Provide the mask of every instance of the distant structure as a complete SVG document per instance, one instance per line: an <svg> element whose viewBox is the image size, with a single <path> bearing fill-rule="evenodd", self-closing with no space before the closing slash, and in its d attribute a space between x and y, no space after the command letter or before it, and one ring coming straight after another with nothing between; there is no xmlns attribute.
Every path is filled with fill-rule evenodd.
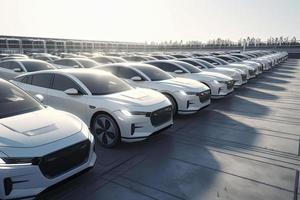
<svg viewBox="0 0 300 200"><path fill-rule="evenodd" d="M249 49L288 49L295 48L300 49L300 42L294 37L290 39L286 37L274 38L269 38L265 43L258 38L249 38L241 39L237 42L234 42L228 39L223 39L219 38L214 40L210 40L206 43L198 41L167 41L158 43L156 42L146 43L124 42L108 41L86 40L63 39L55 38L26 37L18 36L8 36L0 35L0 53L53 53L70 52L74 53L79 52L143 52L166 51L184 51L207 50L241 50L246 48Z"/></svg>

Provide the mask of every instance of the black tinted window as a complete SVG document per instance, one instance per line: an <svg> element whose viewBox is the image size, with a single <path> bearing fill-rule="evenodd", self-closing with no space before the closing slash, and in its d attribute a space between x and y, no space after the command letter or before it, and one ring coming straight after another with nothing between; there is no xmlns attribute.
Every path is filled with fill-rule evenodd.
<svg viewBox="0 0 300 200"><path fill-rule="evenodd" d="M182 61L193 65L194 66L200 66L200 64L192 60L182 60Z"/></svg>
<svg viewBox="0 0 300 200"><path fill-rule="evenodd" d="M189 63L178 61L174 61L174 62L184 68L191 73L197 73L201 72L201 70L193 65Z"/></svg>
<svg viewBox="0 0 300 200"><path fill-rule="evenodd" d="M227 57L218 57L221 59L230 63L236 62L232 59Z"/></svg>
<svg viewBox="0 0 300 200"><path fill-rule="evenodd" d="M39 110L43 108L39 103L26 93L24 92L20 89L12 84L2 80L0 80L0 118L3 118L25 113L34 111Z"/></svg>
<svg viewBox="0 0 300 200"><path fill-rule="evenodd" d="M220 65L220 63L216 61L209 58L201 58L201 59L210 63L214 65Z"/></svg>
<svg viewBox="0 0 300 200"><path fill-rule="evenodd" d="M107 73L99 72L99 74L96 70L95 73L83 72L72 72L71 74L73 75L81 81L89 90L93 95L104 95L116 93L132 89L132 87L122 80L111 74Z"/></svg>
<svg viewBox="0 0 300 200"><path fill-rule="evenodd" d="M158 81L165 80L173 78L173 77L164 71L155 67L149 66L140 66L136 68L139 70L147 76L150 80L154 81Z"/></svg>
<svg viewBox="0 0 300 200"><path fill-rule="evenodd" d="M37 75L33 75L32 78L31 84L37 86L45 88L50 88L52 78L52 74L35 74Z"/></svg>
<svg viewBox="0 0 300 200"><path fill-rule="evenodd" d="M142 78L140 74L139 74L135 71L132 69L125 67L120 67L117 73L118 77L120 77L126 79L130 79L135 76L138 76Z"/></svg>
<svg viewBox="0 0 300 200"><path fill-rule="evenodd" d="M2 62L1 64L0 62L0 67L6 69L11 69L10 66L10 62Z"/></svg>
<svg viewBox="0 0 300 200"><path fill-rule="evenodd" d="M21 61L21 62L24 66L28 72L40 71L45 70L55 69L55 67L54 67L50 64L45 62L39 61Z"/></svg>
<svg viewBox="0 0 300 200"><path fill-rule="evenodd" d="M66 60L62 59L60 60L56 60L52 62L55 64L62 65L66 65Z"/></svg>
<svg viewBox="0 0 300 200"><path fill-rule="evenodd" d="M73 80L66 76L58 74L55 74L54 77L53 82L53 86L52 88L56 90L64 91L71 88L77 89L79 92L83 94L84 92L80 86L73 81Z"/></svg>
<svg viewBox="0 0 300 200"><path fill-rule="evenodd" d="M176 70L181 70L179 67L173 64L161 62L151 62L148 64L153 65L159 68L164 71L169 72L174 72Z"/></svg>
<svg viewBox="0 0 300 200"><path fill-rule="evenodd" d="M12 61L8 61L6 62L0 63L0 67L3 68L11 70L17 69L21 69L19 70L23 71L21 67L17 62Z"/></svg>

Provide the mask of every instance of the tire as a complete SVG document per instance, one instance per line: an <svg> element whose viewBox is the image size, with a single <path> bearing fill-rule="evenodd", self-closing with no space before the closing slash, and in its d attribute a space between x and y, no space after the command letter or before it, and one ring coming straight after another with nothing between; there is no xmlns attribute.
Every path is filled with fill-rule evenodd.
<svg viewBox="0 0 300 200"><path fill-rule="evenodd" d="M104 113L100 113L95 116L92 123L92 127L91 128L94 135L94 136L101 145L105 147L110 148L116 146L120 141L121 140L119 128L117 124L113 118L107 114Z"/></svg>
<svg viewBox="0 0 300 200"><path fill-rule="evenodd" d="M178 111L178 107L176 101L172 96L168 94L164 94L169 100L170 101L172 105L172 109L173 113L172 113L174 117L176 115Z"/></svg>

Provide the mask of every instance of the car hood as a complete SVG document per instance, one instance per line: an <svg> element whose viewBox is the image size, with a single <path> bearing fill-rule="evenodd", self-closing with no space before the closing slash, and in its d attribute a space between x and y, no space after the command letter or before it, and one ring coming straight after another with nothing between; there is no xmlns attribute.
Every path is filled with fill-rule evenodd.
<svg viewBox="0 0 300 200"><path fill-rule="evenodd" d="M231 78L226 75L222 74L218 72L213 72L203 71L198 74L200 74L213 77L221 79L229 79Z"/></svg>
<svg viewBox="0 0 300 200"><path fill-rule="evenodd" d="M229 66L237 67L248 68L246 69L251 70L254 68L246 64L234 63L232 63L228 65L231 65Z"/></svg>
<svg viewBox="0 0 300 200"><path fill-rule="evenodd" d="M133 89L118 93L107 95L103 98L108 101L112 103L115 103L120 104L124 106L149 106L161 103L162 102L168 100L162 94L153 90L149 89L140 88L137 88Z"/></svg>
<svg viewBox="0 0 300 200"><path fill-rule="evenodd" d="M72 115L67 113L50 108L46 108L41 110L23 114L11 117L0 119L0 131L1 135L0 140L0 147L4 147L25 148L41 146L47 144L57 141L70 136L79 132L82 128L82 122L78 119Z"/></svg>
<svg viewBox="0 0 300 200"><path fill-rule="evenodd" d="M232 77L238 74L238 72L236 72L236 71L232 69L220 68L214 68L210 69L207 69L202 71L209 72L220 73L227 76Z"/></svg>
<svg viewBox="0 0 300 200"><path fill-rule="evenodd" d="M233 79L228 76L223 75L219 73L208 72L208 73L203 71L199 73L192 73L188 75L190 76L186 78L192 78L192 79L200 81L205 83L216 80L219 81L228 81Z"/></svg>
<svg viewBox="0 0 300 200"><path fill-rule="evenodd" d="M199 91L199 89L203 90L207 90L208 89L207 86L203 84L198 81L196 81L191 79L183 78L172 78L174 79L170 79L157 82L161 85L162 84L163 84L167 86L176 90L181 89L182 91L182 89L186 91L190 91L191 92L196 90Z"/></svg>

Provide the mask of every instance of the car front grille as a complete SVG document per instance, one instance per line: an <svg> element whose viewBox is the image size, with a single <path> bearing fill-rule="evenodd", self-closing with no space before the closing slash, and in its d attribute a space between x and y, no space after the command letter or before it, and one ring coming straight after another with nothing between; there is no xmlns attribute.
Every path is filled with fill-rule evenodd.
<svg viewBox="0 0 300 200"><path fill-rule="evenodd" d="M235 81L233 80L229 81L226 81L227 89L231 90L234 86Z"/></svg>
<svg viewBox="0 0 300 200"><path fill-rule="evenodd" d="M165 107L161 109L155 111L151 113L150 117L151 123L154 126L159 126L171 120L172 116L172 106L169 106Z"/></svg>
<svg viewBox="0 0 300 200"><path fill-rule="evenodd" d="M89 156L90 148L91 144L89 140L85 140L85 141L75 144L47 155L42 157L40 163L39 162L39 167L44 176L50 179L58 176L79 166L86 162Z"/></svg>
<svg viewBox="0 0 300 200"><path fill-rule="evenodd" d="M251 76L255 75L255 70L249 70L249 75Z"/></svg>
<svg viewBox="0 0 300 200"><path fill-rule="evenodd" d="M246 81L247 79L247 75L245 74L240 75L242 76L242 81Z"/></svg>
<svg viewBox="0 0 300 200"><path fill-rule="evenodd" d="M203 103L207 101L211 98L211 91L209 90L205 90L207 91L204 91L200 93L197 94L199 97L200 102Z"/></svg>

